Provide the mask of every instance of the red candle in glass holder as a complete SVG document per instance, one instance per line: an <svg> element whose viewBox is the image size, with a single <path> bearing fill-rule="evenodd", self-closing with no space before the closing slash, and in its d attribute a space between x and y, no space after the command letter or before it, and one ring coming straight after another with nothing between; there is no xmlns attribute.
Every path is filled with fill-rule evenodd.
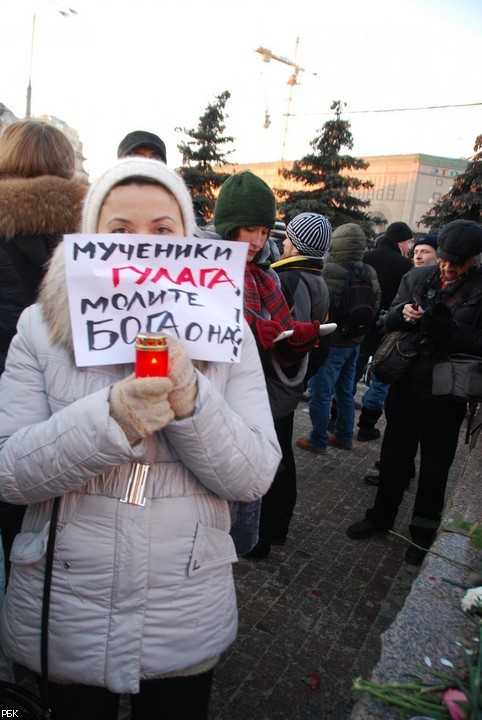
<svg viewBox="0 0 482 720"><path fill-rule="evenodd" d="M168 373L168 349L166 335L162 333L145 332L137 335L135 349L136 349L135 370L136 377L167 377Z"/></svg>

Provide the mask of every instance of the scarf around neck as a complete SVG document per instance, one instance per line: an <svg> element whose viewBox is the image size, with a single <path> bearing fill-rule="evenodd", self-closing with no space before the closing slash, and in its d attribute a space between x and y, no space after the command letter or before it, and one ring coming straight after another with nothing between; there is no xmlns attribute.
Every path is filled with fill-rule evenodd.
<svg viewBox="0 0 482 720"><path fill-rule="evenodd" d="M245 275L244 298L244 316L251 328L256 319L264 319L262 311L264 307L269 313L270 319L276 321L285 329L293 329L293 321L286 301L280 289L273 279L269 276L267 272L260 267L255 263L251 262L246 264Z"/></svg>

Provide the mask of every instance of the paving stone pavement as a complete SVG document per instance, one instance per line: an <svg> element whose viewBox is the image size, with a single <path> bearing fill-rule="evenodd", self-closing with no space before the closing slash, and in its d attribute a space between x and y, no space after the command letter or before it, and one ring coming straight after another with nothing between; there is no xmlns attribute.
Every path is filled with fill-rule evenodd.
<svg viewBox="0 0 482 720"><path fill-rule="evenodd" d="M381 441L355 442L351 451L328 447L325 457L295 448L298 476L298 500L287 543L281 547L273 547L269 559L258 561L242 559L234 566L240 615L238 639L223 657L216 672L209 720L305 720L309 718L346 720L357 699L352 693L352 680L359 675L368 678L379 657L381 633L392 623L407 597L419 569L403 562L407 542L392 535L384 535L361 541L350 540L346 535L346 526L364 517L365 510L372 505L376 489L363 483L365 474L377 474L373 463L378 459ZM400 508L395 530L406 536L416 489L413 481ZM294 439L311 429L306 403L301 403L296 412ZM467 452L462 439L451 471L448 493L461 469ZM318 690L311 690L302 678L317 672L321 682ZM365 388L360 384L357 398Z"/></svg>
<svg viewBox="0 0 482 720"><path fill-rule="evenodd" d="M216 671L209 716L209 720L347 720L359 696L352 695L352 682L358 676L369 677L380 656L380 636L391 624L404 603L419 569L404 563L406 542L394 536L384 535L361 541L350 540L346 535L346 526L364 517L365 509L372 505L377 489L363 483L364 475L377 473L373 463L379 458L381 441L355 442L351 451L328 447L325 457L295 448L298 477L298 499L287 542L283 547L273 547L269 559L260 561L240 560L234 567L239 609L239 631L237 640L223 656ZM397 518L396 531L406 536L416 487L413 481L405 496ZM300 403L296 412L294 439L309 432L311 426L306 403ZM468 447L463 445L464 423L457 455L451 470L447 496L465 461ZM29 673L17 668L17 681L35 692L36 688ZM314 691L302 680L311 673L319 674L320 687ZM118 720L130 720L128 698L122 697ZM365 388L361 382L356 396L358 401ZM383 417L377 424L383 432Z"/></svg>

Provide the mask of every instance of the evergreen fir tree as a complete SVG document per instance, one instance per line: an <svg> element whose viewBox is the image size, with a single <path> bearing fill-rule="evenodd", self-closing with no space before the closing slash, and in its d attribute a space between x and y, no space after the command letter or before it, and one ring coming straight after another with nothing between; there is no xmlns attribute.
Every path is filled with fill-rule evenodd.
<svg viewBox="0 0 482 720"><path fill-rule="evenodd" d="M464 172L455 178L451 190L445 195L421 218L421 222L433 232L437 232L448 222L458 219L472 220L478 223L482 223L482 134L475 139L474 154Z"/></svg>
<svg viewBox="0 0 482 720"><path fill-rule="evenodd" d="M361 225L368 237L374 237L374 223L381 219L372 217L363 209L369 206L370 202L356 197L353 193L360 190L373 188L373 182L342 174L343 170L365 170L370 165L363 160L340 152L342 148L352 149L353 142L349 121L341 119L342 109L342 101L334 101L331 107L335 114L335 118L325 123L318 136L310 142L313 152L294 162L292 170L284 169L280 171L284 178L291 179L311 189L290 191L278 189L277 193L282 200L278 208L286 223L300 212L315 212L325 215L335 228L350 221Z"/></svg>
<svg viewBox="0 0 482 720"><path fill-rule="evenodd" d="M209 104L200 118L196 129L175 128L178 132L182 132L192 139L177 146L182 155L182 167L178 169L190 190L196 211L198 224L202 225L213 216L215 200L214 190L220 187L230 174L215 171L212 166L223 166L229 164L225 158L232 150L225 151L221 149L225 144L233 142L233 137L223 135L225 128L225 105L230 96L228 90L215 97L215 102Z"/></svg>

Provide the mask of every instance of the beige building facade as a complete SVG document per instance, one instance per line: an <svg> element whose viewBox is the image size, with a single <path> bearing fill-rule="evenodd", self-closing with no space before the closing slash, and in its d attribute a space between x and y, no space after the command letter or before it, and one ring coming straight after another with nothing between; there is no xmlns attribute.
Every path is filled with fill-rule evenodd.
<svg viewBox="0 0 482 720"><path fill-rule="evenodd" d="M464 172L467 165L467 160L419 154L407 155L371 156L363 158L370 166L364 171L354 171L350 174L373 183L371 190L362 190L353 194L364 200L370 201L370 206L366 208L371 215L383 217L386 222L377 229L381 231L392 222L401 220L407 223L414 232L423 232L427 229L421 224L421 218L441 197L450 191L455 177ZM284 180L278 172L281 167L281 162L235 165L233 171L237 172L248 169L264 179L273 189L302 189L302 187L289 180ZM285 162L284 167L288 169L292 167L292 162Z"/></svg>

